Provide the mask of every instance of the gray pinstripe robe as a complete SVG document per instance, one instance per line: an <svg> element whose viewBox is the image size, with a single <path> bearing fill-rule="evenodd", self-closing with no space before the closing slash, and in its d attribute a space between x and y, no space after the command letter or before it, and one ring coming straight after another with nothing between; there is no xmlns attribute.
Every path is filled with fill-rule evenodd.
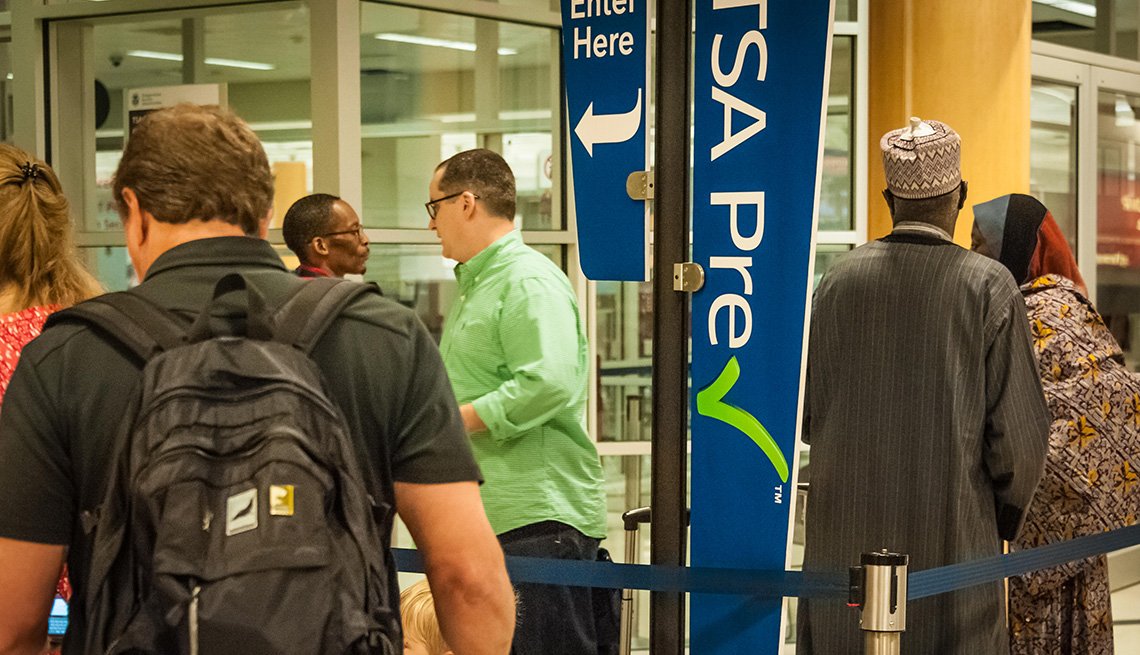
<svg viewBox="0 0 1140 655"><path fill-rule="evenodd" d="M810 444L810 489L806 521L805 570L843 571L858 563L860 553L886 548L909 555L911 572L1000 554L1002 540L1014 537L1043 470L1048 440L1049 419L1030 342L1024 303L1013 278L999 263L966 250L930 232L899 227L890 237L859 247L835 264L816 291L810 333L804 440ZM1003 584L995 582L909 603L903 655L988 655L1008 652ZM798 654L838 655L863 653L857 613L839 601L800 601Z"/></svg>

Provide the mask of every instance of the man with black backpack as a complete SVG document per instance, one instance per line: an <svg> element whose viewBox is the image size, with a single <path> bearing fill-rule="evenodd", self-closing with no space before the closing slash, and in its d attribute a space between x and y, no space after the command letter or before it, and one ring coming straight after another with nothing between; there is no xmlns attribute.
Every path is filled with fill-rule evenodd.
<svg viewBox="0 0 1140 655"><path fill-rule="evenodd" d="M66 558L75 590L64 653L398 653L402 650L395 569L388 549L394 510L404 520L423 555L445 638L455 653L507 653L514 627L514 601L499 547L479 501L478 474L437 348L414 314L363 285L336 280L305 281L290 274L264 239L273 197L272 178L264 152L250 128L226 109L182 105L148 115L131 135L115 177L114 192L124 222L128 251L142 284L129 292L105 296L61 313L23 353L0 416L0 653L40 653L56 578Z"/></svg>

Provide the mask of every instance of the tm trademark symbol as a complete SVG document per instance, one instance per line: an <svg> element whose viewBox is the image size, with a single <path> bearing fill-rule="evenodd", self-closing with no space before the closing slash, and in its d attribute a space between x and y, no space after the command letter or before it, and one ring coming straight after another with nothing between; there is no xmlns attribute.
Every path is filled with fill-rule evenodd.
<svg viewBox="0 0 1140 655"><path fill-rule="evenodd" d="M774 504L782 504L783 492L783 485L776 485L774 488Z"/></svg>

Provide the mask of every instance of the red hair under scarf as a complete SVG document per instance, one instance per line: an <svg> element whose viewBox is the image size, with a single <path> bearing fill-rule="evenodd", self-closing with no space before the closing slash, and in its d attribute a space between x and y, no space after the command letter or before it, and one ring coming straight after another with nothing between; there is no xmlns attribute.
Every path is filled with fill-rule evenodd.
<svg viewBox="0 0 1140 655"><path fill-rule="evenodd" d="M1068 243L1060 228L1048 210L1037 233L1037 244L1029 264L1029 278L1034 279L1049 274L1057 274L1072 280L1084 296L1088 295L1087 288Z"/></svg>

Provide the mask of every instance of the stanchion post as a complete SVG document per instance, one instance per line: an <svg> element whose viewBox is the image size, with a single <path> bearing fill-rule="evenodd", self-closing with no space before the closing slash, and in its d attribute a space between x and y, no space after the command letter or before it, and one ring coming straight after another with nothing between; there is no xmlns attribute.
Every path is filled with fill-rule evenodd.
<svg viewBox="0 0 1140 655"><path fill-rule="evenodd" d="M900 655L901 636L906 628L906 603L908 555L892 553L884 549L878 552L864 553L861 557L861 566L851 568L851 597L848 605L861 608L860 626L864 634L864 655Z"/></svg>
<svg viewBox="0 0 1140 655"><path fill-rule="evenodd" d="M651 565L684 566L688 527L685 520L687 479L688 382L689 294L674 290L674 265L689 261L689 211L691 123L690 103L693 3L689 0L655 0L656 31L654 80L656 84L654 144L653 325L653 340L651 482L652 530L650 545ZM654 655L683 655L685 651L685 594L655 591L650 593L650 652Z"/></svg>

